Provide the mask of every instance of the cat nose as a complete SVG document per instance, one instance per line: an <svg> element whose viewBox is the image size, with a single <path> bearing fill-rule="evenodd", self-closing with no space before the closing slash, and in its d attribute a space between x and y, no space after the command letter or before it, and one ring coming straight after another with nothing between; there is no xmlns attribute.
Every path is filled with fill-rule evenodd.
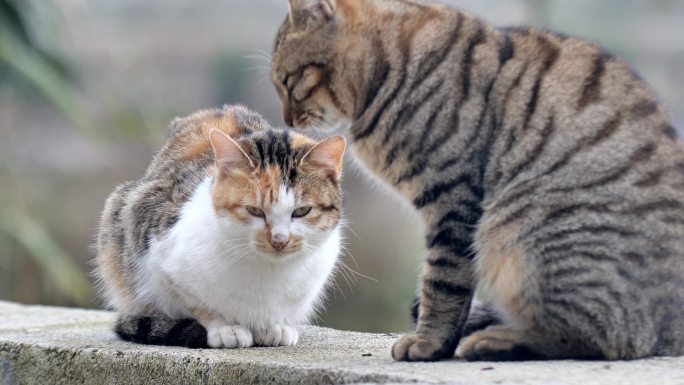
<svg viewBox="0 0 684 385"><path fill-rule="evenodd" d="M278 251L280 251L287 245L289 241L289 237L287 234L283 233L277 233L272 235L270 243L271 243L272 247Z"/></svg>

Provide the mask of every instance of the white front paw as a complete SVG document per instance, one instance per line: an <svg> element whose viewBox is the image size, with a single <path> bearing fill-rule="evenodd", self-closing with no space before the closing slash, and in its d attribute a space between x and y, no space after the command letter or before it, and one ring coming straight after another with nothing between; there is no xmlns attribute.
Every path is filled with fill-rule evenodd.
<svg viewBox="0 0 684 385"><path fill-rule="evenodd" d="M254 338L257 345L264 346L293 346L297 344L298 340L298 331L292 326L287 325L273 324L270 328L256 332Z"/></svg>
<svg viewBox="0 0 684 385"><path fill-rule="evenodd" d="M207 342L210 347L215 348L241 348L250 347L254 345L252 333L245 327L238 325L222 325L213 325L207 328Z"/></svg>

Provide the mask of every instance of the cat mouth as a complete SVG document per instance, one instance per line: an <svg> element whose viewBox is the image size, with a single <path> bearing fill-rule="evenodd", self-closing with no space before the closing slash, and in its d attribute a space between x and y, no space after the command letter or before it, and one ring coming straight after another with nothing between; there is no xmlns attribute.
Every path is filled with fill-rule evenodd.
<svg viewBox="0 0 684 385"><path fill-rule="evenodd" d="M351 122L347 119L332 114L328 115L324 115L323 112L305 112L295 117L292 122L292 127L299 129L304 129L316 131L320 134L333 133L339 133L344 132L347 128L351 126Z"/></svg>
<svg viewBox="0 0 684 385"><path fill-rule="evenodd" d="M289 259L303 249L300 247L290 247L279 250L269 246L258 246L256 249L262 256L270 260L275 261L283 261Z"/></svg>
<svg viewBox="0 0 684 385"><path fill-rule="evenodd" d="M324 121L324 118L322 114L317 112L311 111L306 111L296 114L292 122L293 126L300 129L312 127L322 125Z"/></svg>

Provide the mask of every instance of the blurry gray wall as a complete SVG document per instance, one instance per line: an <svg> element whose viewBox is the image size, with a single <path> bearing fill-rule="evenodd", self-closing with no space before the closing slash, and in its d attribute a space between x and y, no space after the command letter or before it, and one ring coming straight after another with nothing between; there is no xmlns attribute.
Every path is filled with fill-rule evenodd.
<svg viewBox="0 0 684 385"><path fill-rule="evenodd" d="M92 132L81 131L29 87L0 87L0 169L5 175L4 189L15 207L26 207L85 272L90 271L91 246L103 200L117 183L140 176L154 152L162 142L166 125L173 117L185 115L197 109L231 103L243 103L263 114L276 125L281 125L278 100L269 79L268 60L273 37L286 12L286 0L98 0L55 0L58 25L55 48L72 67L76 89L83 107L96 118ZM349 224L346 264L359 273L341 272L337 275L326 311L318 318L319 323L345 329L376 331L395 331L409 329L408 306L413 295L423 251L420 222L400 200L378 188L350 166L345 177L347 217ZM530 24L586 37L608 46L610 50L626 58L654 87L671 110L680 128L684 126L684 2L677 0L546 0L464 0L448 2L473 12L498 25ZM25 302L97 306L93 290L82 296L66 295L55 283L39 258L31 257L29 247L0 233L0 298Z"/></svg>

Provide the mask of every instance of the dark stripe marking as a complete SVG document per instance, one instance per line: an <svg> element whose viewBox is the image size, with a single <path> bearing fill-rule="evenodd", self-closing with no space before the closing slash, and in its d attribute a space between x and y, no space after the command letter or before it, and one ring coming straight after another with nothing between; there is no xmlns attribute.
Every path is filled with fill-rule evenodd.
<svg viewBox="0 0 684 385"><path fill-rule="evenodd" d="M606 122L593 136L583 138L569 151L564 154L561 159L557 162L549 169L548 174L551 174L557 171L570 162L573 157L580 152L586 149L594 146L609 138L614 133L618 130L622 121L623 120L619 112L615 117Z"/></svg>
<svg viewBox="0 0 684 385"><path fill-rule="evenodd" d="M415 199L413 203L419 209L435 202L440 199L443 195L448 193L460 185L466 185L472 194L479 199L482 199L483 193L478 184L476 184L470 174L463 174L456 178L446 182L437 183L425 189L422 194Z"/></svg>
<svg viewBox="0 0 684 385"><path fill-rule="evenodd" d="M601 86L602 79L605 72L607 62L612 58L606 52L600 52L595 58L593 64L593 69L585 81L581 96L578 102L578 109L581 110L594 103L600 99L602 87Z"/></svg>
<svg viewBox="0 0 684 385"><path fill-rule="evenodd" d="M461 297L468 296L472 293L472 289L469 287L454 284L441 280L437 280L427 279L423 281L434 289L439 292L453 296Z"/></svg>
<svg viewBox="0 0 684 385"><path fill-rule="evenodd" d="M471 241L462 239L462 238L456 235L454 229L444 229L435 234L431 234L427 236L427 247L431 249L439 247L447 247L449 251L458 256L472 258L474 254L471 247Z"/></svg>

